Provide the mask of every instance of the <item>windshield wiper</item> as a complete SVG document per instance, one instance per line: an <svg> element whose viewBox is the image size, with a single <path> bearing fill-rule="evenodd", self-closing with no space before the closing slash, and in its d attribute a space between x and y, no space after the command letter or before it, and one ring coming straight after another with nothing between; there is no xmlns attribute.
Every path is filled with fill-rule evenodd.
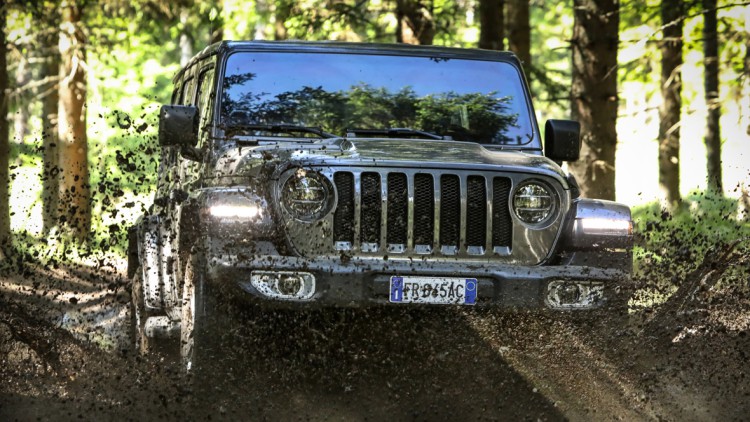
<svg viewBox="0 0 750 422"><path fill-rule="evenodd" d="M393 137L398 137L406 135L419 136L429 139L440 140L447 139L443 136L428 132L410 128L388 128L384 129L346 129L347 134L352 134L356 136L357 134L366 135L375 135Z"/></svg>
<svg viewBox="0 0 750 422"><path fill-rule="evenodd" d="M264 131L274 133L285 133L289 134L298 133L308 133L317 135L323 138L337 138L338 136L328 133L317 127L310 127L298 125L282 124L245 124L241 125L235 125L227 129L227 136L230 136L238 132L247 131Z"/></svg>

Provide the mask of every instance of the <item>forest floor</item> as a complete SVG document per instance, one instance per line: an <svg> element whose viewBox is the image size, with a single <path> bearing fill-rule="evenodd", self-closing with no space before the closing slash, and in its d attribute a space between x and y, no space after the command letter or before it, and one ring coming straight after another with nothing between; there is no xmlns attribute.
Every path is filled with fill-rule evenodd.
<svg viewBox="0 0 750 422"><path fill-rule="evenodd" d="M254 328L245 327L237 332L236 347L228 351L223 369L200 382L182 374L176 365L166 364L160 356L141 357L128 350L128 283L115 269L78 267L43 268L29 265L13 265L0 272L0 420L259 420L680 420L746 420L750 412L750 298L745 289L722 288L708 295L691 290L678 303L634 310L625 318L600 313L578 314L511 312L451 308L407 309L393 307L362 310L265 314ZM747 265L747 257L734 256L691 273L688 278L711 291L711 278L723 272L720 266Z"/></svg>

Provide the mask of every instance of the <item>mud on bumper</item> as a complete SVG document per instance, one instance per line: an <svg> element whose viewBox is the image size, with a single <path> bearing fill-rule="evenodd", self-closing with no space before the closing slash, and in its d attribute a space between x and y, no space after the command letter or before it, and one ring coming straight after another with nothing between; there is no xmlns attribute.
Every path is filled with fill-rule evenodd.
<svg viewBox="0 0 750 422"><path fill-rule="evenodd" d="M569 265L539 266L489 265L482 263L431 262L405 259L394 260L352 258L344 260L336 258L311 259L270 255L239 260L233 257L214 257L209 259L208 274L210 280L220 284L252 302L273 308L310 308L330 306L359 307L391 303L391 277L436 277L456 279L475 279L477 284L476 306L516 308L592 309L608 304L617 288L629 280L629 275L619 270Z"/></svg>

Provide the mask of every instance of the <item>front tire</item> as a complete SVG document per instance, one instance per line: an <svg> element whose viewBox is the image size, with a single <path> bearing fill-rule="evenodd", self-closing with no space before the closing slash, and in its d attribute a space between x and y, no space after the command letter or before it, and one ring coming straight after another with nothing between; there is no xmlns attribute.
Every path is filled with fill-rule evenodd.
<svg viewBox="0 0 750 422"><path fill-rule="evenodd" d="M143 291L143 277L141 267L137 267L131 283L130 320L130 343L136 353L144 356L148 353L150 344L149 339L145 334L145 322L147 317L145 309L145 305Z"/></svg>
<svg viewBox="0 0 750 422"><path fill-rule="evenodd" d="M176 360L175 347L175 340L171 337L148 337L146 334L146 322L149 317L162 315L147 310L145 304L145 296L142 270L140 266L136 271L131 283L130 320L130 346L135 353L141 356L147 356L152 355L165 362L172 363Z"/></svg>
<svg viewBox="0 0 750 422"><path fill-rule="evenodd" d="M183 368L189 373L204 373L219 354L218 338L224 334L227 325L223 323L225 319L217 308L216 292L207 281L205 260L197 254L192 253L186 265L183 289L181 328L180 333L180 352Z"/></svg>

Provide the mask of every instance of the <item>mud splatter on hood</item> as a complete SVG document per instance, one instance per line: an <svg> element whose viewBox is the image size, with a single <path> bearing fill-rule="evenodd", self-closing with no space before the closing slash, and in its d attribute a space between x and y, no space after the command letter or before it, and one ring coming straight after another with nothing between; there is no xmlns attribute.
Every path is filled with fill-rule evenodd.
<svg viewBox="0 0 750 422"><path fill-rule="evenodd" d="M491 151L479 144L464 142L440 140L388 139L354 139L336 138L338 139L302 143L294 142L282 142L257 145L245 145L239 144L226 148L214 160L215 177L240 176L254 176L265 166L324 166L390 167L395 168L434 168L490 170L542 174L559 180L567 188L564 172L554 163L540 154L514 150Z"/></svg>

